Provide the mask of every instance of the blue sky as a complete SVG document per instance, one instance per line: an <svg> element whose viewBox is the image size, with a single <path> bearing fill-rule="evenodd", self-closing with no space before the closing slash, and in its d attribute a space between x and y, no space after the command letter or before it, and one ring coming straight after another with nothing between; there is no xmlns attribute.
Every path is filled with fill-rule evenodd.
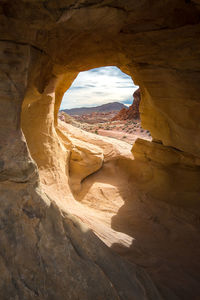
<svg viewBox="0 0 200 300"><path fill-rule="evenodd" d="M113 66L108 67L104 67L88 70L90 71L80 72L79 74L71 86L64 95L61 105L61 109L79 107L88 107L100 105L110 102L121 102L128 105L132 104L133 96L132 98L133 93L138 87L134 85L131 77L124 73L118 68Z"/></svg>

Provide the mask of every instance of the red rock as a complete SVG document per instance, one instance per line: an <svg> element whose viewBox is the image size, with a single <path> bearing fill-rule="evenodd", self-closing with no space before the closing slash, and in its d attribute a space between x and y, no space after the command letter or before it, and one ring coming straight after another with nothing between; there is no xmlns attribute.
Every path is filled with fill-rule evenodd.
<svg viewBox="0 0 200 300"><path fill-rule="evenodd" d="M121 109L117 115L112 119L112 121L119 120L135 119L139 119L140 117L139 110L139 106L141 99L140 90L139 88L134 92L133 96L133 100L134 98L132 105L128 108L127 109L125 108Z"/></svg>

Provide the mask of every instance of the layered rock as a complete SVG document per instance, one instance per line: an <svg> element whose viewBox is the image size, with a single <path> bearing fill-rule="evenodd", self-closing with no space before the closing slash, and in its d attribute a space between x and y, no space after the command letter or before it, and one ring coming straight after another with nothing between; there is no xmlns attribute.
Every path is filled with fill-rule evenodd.
<svg viewBox="0 0 200 300"><path fill-rule="evenodd" d="M125 108L121 109L119 113L112 119L113 121L118 120L129 120L138 119L140 118L139 107L141 99L140 90L141 89L138 89L134 92L133 97L133 102L131 106L127 109Z"/></svg>
<svg viewBox="0 0 200 300"><path fill-rule="evenodd" d="M197 229L199 217L199 182L200 132L199 128L200 110L199 95L200 91L199 32L199 1L147 1L102 1L98 0L82 1L34 1L18 0L14 1L2 0L0 10L0 61L1 67L0 102L0 148L1 156L0 169L1 215L0 222L1 238L0 261L1 266L0 283L1 299L142 299L194 299L199 297L199 256L196 250L192 251L188 245L198 245ZM80 150L80 141L74 147L73 142L57 123L57 116L62 97L80 71L107 65L115 65L131 76L140 87L141 95L140 114L143 127L151 132L153 143L137 142L133 149L134 158L116 158L118 146L108 147L114 141L100 147L100 140L94 142L101 151L83 143L77 161L72 149ZM70 158L72 158L72 176L80 182L102 165L102 152L105 158L104 148L107 152L107 158L112 160L113 165L119 164L119 170L112 175L128 173L127 185L143 191L149 202L143 200L140 192L138 198L147 211L152 208L156 213L153 217L154 223L160 223L164 231L169 233L172 242L176 241L174 251L168 252L167 242L164 247L156 235L146 252L139 246L134 255L141 259L132 261L147 268L143 263L154 257L160 257L160 253L166 254L151 267L151 278L139 267L125 261L106 246L75 217L71 217L69 210L78 215L77 211L84 213L84 209L74 198L70 185ZM164 215L158 209L166 203L168 225L175 210L174 219L178 218L179 222L166 227L160 220ZM169 280L168 261L172 262L173 278ZM150 217L141 209L137 212L146 220ZM143 235L137 230L135 240L142 240ZM131 232L133 237L135 217L133 213ZM182 228L174 233L174 225ZM99 161L94 169L93 160ZM187 249L183 255L181 249ZM91 222L95 226L95 218ZM156 282L157 290L152 280ZM74 168L73 163L79 166Z"/></svg>

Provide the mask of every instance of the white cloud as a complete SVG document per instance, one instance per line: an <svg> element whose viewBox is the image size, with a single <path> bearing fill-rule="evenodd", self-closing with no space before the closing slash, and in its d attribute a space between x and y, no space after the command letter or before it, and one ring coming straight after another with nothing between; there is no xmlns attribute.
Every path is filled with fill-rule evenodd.
<svg viewBox="0 0 200 300"><path fill-rule="evenodd" d="M124 74L121 70L116 67L110 66L112 67L106 67L98 68L83 72L80 72L79 74L68 91L64 94L61 106L61 109L79 107L84 107L95 106L110 102L118 102L131 103L133 98L133 93L138 87L134 85L132 79L128 75Z"/></svg>

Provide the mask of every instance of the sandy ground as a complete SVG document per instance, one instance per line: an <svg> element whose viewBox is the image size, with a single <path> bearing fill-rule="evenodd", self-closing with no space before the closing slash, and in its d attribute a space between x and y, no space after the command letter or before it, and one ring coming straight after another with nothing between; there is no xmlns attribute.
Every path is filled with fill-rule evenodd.
<svg viewBox="0 0 200 300"><path fill-rule="evenodd" d="M108 130L99 129L98 132L99 135L104 136L111 137L116 139L123 140L123 141L128 143L133 144L137 138L141 138L152 141L151 135L150 137L145 130L143 133L138 131L138 133L132 134L134 133L129 133L121 131L111 130L108 131Z"/></svg>
<svg viewBox="0 0 200 300"><path fill-rule="evenodd" d="M105 136L117 139L128 143L132 145L138 137L139 138L145 139L151 141L152 139L151 135L149 131L142 128L140 120L133 120L113 121L107 120L107 122L95 123L94 124L95 120L93 120L93 124L91 124L84 122L77 121L76 119L71 116L64 114L62 118L66 121L65 122L74 126L81 129L91 133L95 133L96 135Z"/></svg>
<svg viewBox="0 0 200 300"><path fill-rule="evenodd" d="M130 144L133 144L137 138L142 138L147 140L151 140L152 138L149 132L149 131L143 129L141 125L141 121L139 120L127 120L123 121L113 121L102 123L95 124L91 125L82 125L82 129L99 135L104 136L110 137L121 140Z"/></svg>

